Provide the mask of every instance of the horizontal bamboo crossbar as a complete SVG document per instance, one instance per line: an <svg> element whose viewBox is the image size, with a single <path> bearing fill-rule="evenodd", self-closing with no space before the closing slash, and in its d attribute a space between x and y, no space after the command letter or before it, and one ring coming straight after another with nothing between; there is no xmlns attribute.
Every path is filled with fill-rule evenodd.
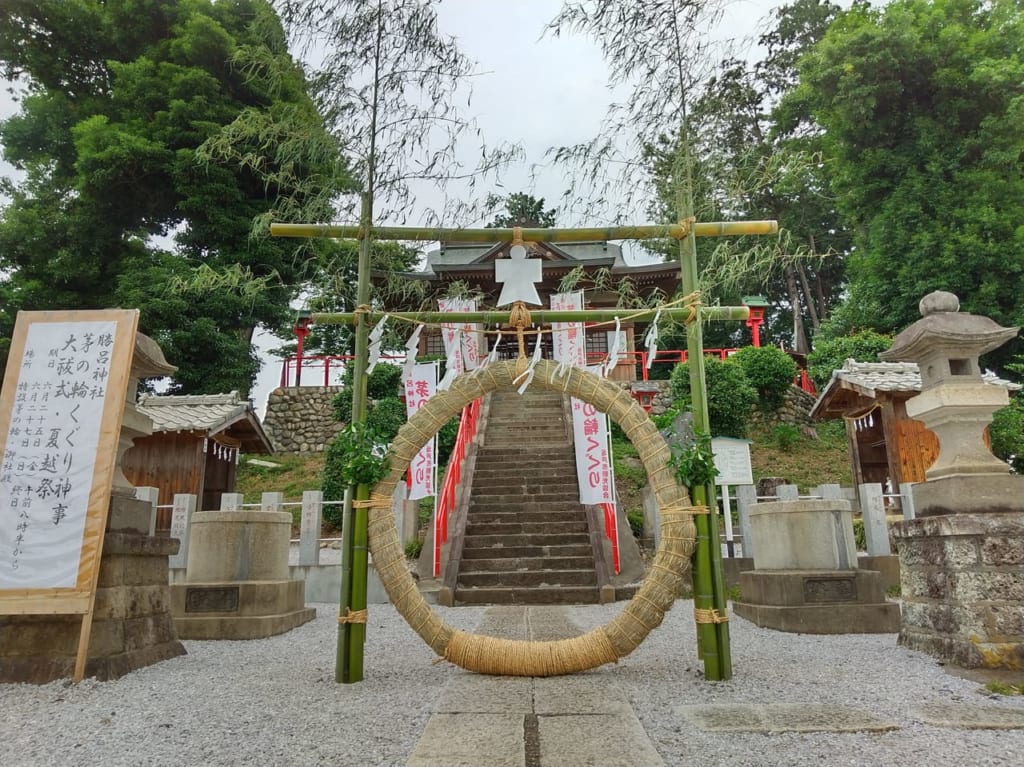
<svg viewBox="0 0 1024 767"><path fill-rule="evenodd" d="M519 237L525 241L562 242L653 239L658 238L685 238L692 228L694 236L710 237L777 234L779 224L774 220L731 222L698 222L690 226L682 224L568 228L481 228L469 229L418 227L377 226L369 228L371 239L381 240L472 242L501 242L512 241ZM347 225L270 223L271 236L314 238L363 238L366 232L362 227Z"/></svg>
<svg viewBox="0 0 1024 767"><path fill-rule="evenodd" d="M482 323L488 325L500 325L508 323L510 312L504 311L452 312L448 313L432 311L418 312L393 312L369 311L363 313L312 313L308 319L315 324L352 324L362 314L372 323L381 320L386 315L394 319L430 324ZM610 322L615 320L650 319L659 311L657 307L649 309L604 309L582 310L530 310L531 323L544 325L556 322ZM747 320L749 316L749 306L733 307L700 307L699 312L700 319L717 320ZM662 308L662 317L685 320L692 313L689 307Z"/></svg>

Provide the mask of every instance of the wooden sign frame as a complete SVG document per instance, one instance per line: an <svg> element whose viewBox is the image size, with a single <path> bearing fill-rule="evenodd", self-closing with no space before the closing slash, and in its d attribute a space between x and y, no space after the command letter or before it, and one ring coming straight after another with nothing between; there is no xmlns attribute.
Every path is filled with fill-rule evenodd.
<svg viewBox="0 0 1024 767"><path fill-rule="evenodd" d="M3 448L3 467L0 478L0 615L53 614L83 614L73 680L83 679L91 629L105 529L138 322L139 310L105 310L18 312L0 398L0 444ZM70 510L69 524L82 524L78 569L72 585L29 586L18 588L17 568L25 535L45 537L49 521L55 526L65 518L40 519L47 514L24 508L41 495L42 482L59 482L61 468L45 467L47 461L19 459L18 452L49 438L56 444L55 433L63 431L65 438L50 454L92 480L87 493L81 490L75 498L86 505L82 521ZM34 550L29 547L31 580L46 580L47 567L59 570L59 553L52 558L39 543ZM72 403L89 408L89 428L79 438ZM37 343L51 341L59 333L67 346L65 350L36 348L28 342L32 335ZM54 397L40 404L33 400L28 411L29 388L43 389ZM93 379L87 394L83 393L81 377L92 370ZM81 446L91 445L95 429L95 450L85 455ZM21 427L24 420L37 421L35 431ZM15 517L24 520L25 526L14 526ZM44 375L51 383L36 386ZM27 420L27 412L43 413ZM66 489L73 483L65 477ZM38 373L44 365L48 372Z"/></svg>

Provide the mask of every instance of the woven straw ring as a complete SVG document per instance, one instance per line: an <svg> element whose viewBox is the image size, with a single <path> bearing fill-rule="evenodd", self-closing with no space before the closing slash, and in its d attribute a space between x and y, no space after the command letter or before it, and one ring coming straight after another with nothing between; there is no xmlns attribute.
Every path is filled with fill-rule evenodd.
<svg viewBox="0 0 1024 767"><path fill-rule="evenodd" d="M686 490L677 483L668 465L669 448L643 409L620 386L579 369L572 369L565 378L556 378L557 365L549 360L539 360L532 386L567 393L610 415L636 447L661 510L661 535L654 565L637 593L614 620L583 635L558 641L510 640L458 631L443 621L423 599L408 569L390 506L391 494L424 443L466 405L492 391L514 389L515 360L491 363L480 370L458 376L449 390L432 397L400 430L390 448L390 473L372 490L369 514L369 545L376 570L394 606L421 638L440 656L465 669L488 674L524 676L548 676L578 672L615 661L633 651L664 616L679 595L695 542L695 528Z"/></svg>

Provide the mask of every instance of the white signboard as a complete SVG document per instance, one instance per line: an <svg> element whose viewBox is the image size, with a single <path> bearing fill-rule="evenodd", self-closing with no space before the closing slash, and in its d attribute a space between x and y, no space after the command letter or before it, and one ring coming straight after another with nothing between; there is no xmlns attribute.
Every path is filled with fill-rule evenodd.
<svg viewBox="0 0 1024 767"><path fill-rule="evenodd" d="M746 440L726 437L716 437L711 440L711 445L714 456L714 462L719 473L715 480L715 484L719 486L738 485L748 485L753 484L750 454L750 442Z"/></svg>
<svg viewBox="0 0 1024 767"><path fill-rule="evenodd" d="M0 614L33 612L72 613L88 611L98 568L138 315L135 311L112 310L73 312L21 312L17 319L0 402L0 442L4 447L0 470Z"/></svg>

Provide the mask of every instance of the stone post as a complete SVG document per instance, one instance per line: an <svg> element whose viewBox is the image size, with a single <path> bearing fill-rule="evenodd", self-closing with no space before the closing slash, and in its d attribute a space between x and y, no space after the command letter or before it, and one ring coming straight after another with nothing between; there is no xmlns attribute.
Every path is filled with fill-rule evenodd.
<svg viewBox="0 0 1024 767"><path fill-rule="evenodd" d="M189 494L175 494L174 496L169 537L178 539L180 543L178 552L169 558L169 568L176 570L183 570L187 567L190 534L192 517L197 508L197 496Z"/></svg>
<svg viewBox="0 0 1024 767"><path fill-rule="evenodd" d="M323 493L319 491L303 491L300 529L299 566L319 566L320 542L322 526Z"/></svg>
<svg viewBox="0 0 1024 767"><path fill-rule="evenodd" d="M220 511L243 511L244 498L243 494L237 493L223 493L221 496Z"/></svg>
<svg viewBox="0 0 1024 767"><path fill-rule="evenodd" d="M148 535L153 536L155 533L157 514L157 508L159 496L159 489L154 487L147 486L143 487L136 487L135 492L135 498L151 505L151 511L148 531Z"/></svg>
<svg viewBox="0 0 1024 767"><path fill-rule="evenodd" d="M858 485L858 493L862 519L864 526L867 552L869 556L889 556L891 553L882 487L880 483L866 483Z"/></svg>
<svg viewBox="0 0 1024 767"><path fill-rule="evenodd" d="M795 501L799 500L799 490L797 485L787 484L776 486L775 491L776 498L780 501Z"/></svg>
<svg viewBox="0 0 1024 767"><path fill-rule="evenodd" d="M742 542L742 550L744 558L751 558L755 556L755 550L753 538L751 532L750 515L753 508L757 503L757 491L755 485L739 485L737 489L737 508L740 531Z"/></svg>
<svg viewBox="0 0 1024 767"><path fill-rule="evenodd" d="M279 512L283 511L284 495L280 492L265 492L261 494L261 501L260 510L268 512Z"/></svg>

